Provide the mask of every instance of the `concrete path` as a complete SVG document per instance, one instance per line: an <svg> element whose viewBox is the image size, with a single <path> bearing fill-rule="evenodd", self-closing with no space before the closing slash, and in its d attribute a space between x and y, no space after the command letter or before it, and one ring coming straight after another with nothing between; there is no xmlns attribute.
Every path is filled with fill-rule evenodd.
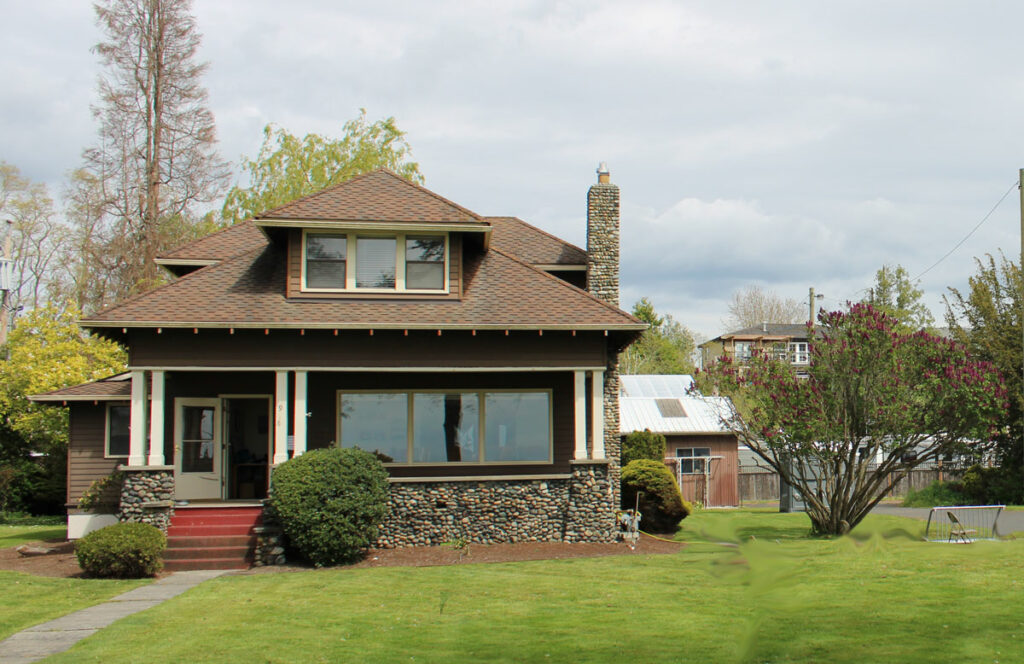
<svg viewBox="0 0 1024 664"><path fill-rule="evenodd" d="M137 588L102 603L27 629L13 635L0 643L0 664L23 664L36 661L67 650L79 641L120 619L155 606L182 593L204 581L220 576L230 570L176 572L149 585Z"/></svg>

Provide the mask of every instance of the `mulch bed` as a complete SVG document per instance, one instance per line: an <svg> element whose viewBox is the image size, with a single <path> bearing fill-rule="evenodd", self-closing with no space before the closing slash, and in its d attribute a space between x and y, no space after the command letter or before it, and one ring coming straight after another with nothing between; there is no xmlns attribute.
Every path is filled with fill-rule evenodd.
<svg viewBox="0 0 1024 664"><path fill-rule="evenodd" d="M349 566L353 568L404 566L416 567L463 564L490 563L627 555L671 554L680 551L684 545L676 542L669 542L642 535L634 550L624 543L604 544L588 543L540 542L484 545L473 544L461 549L449 546L429 546L394 549L371 549L363 561ZM81 577L82 573L77 563L71 542L50 541L29 543L56 548L55 553L28 557L20 556L14 547L0 550L0 570L12 570L40 576L59 577ZM281 566L254 568L238 573L249 574L303 571L311 568L305 565L288 564Z"/></svg>

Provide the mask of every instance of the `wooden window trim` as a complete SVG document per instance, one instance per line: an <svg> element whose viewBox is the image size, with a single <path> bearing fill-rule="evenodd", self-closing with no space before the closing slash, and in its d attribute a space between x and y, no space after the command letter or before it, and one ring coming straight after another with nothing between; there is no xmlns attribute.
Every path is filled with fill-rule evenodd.
<svg viewBox="0 0 1024 664"><path fill-rule="evenodd" d="M104 458L111 459L127 459L130 453L120 454L110 454L110 447L111 421L111 415L110 411L112 407L126 407L130 409L130 402L126 401L120 401L116 402L108 402L104 408L105 418L104 449Z"/></svg>

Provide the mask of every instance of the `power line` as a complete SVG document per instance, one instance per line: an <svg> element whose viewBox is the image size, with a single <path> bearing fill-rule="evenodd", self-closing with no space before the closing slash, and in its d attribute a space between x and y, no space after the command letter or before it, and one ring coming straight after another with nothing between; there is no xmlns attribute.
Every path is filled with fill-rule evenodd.
<svg viewBox="0 0 1024 664"><path fill-rule="evenodd" d="M933 264L915 277L910 281L916 282L923 276L941 263L952 254L970 238L991 216L1010 193L1012 191L1020 185L1020 181L1015 181L991 209L971 231L965 236L950 250Z"/></svg>

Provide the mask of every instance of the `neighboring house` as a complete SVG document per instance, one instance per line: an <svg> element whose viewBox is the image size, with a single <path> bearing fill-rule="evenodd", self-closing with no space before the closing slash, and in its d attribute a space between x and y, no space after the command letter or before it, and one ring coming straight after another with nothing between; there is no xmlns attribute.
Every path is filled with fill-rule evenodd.
<svg viewBox="0 0 1024 664"><path fill-rule="evenodd" d="M738 448L736 435L727 430L721 422L719 410L725 411L727 401L726 397L706 397L690 394L694 379L687 375L621 375L620 380L620 430L623 436L635 431L647 430L665 435L666 441L666 462L675 473L684 497L689 501L697 501L708 507L736 506L739 502L738 485Z"/></svg>
<svg viewBox="0 0 1024 664"><path fill-rule="evenodd" d="M792 364L799 375L805 371L810 362L809 344L810 332L806 324L785 324L761 323L763 324L723 334L699 345L701 362L701 367L709 367L714 361L723 356L728 357L736 363L741 364L749 360L755 350L767 352Z"/></svg>
<svg viewBox="0 0 1024 664"><path fill-rule="evenodd" d="M392 481L392 514L383 526L378 545L397 546L467 540L485 542L536 540L606 541L613 537L619 457L617 355L647 327L618 307L618 190L603 169L588 195L588 253L513 217L484 217L383 169L327 188L175 250L158 259L178 279L90 316L82 325L127 346L130 373L33 397L35 401L63 403L70 408L68 504L72 522L78 517L75 504L88 485L119 467L127 472L119 517L162 525L198 510L258 504L267 494L273 467L308 450L337 445L369 449L384 458Z"/></svg>

